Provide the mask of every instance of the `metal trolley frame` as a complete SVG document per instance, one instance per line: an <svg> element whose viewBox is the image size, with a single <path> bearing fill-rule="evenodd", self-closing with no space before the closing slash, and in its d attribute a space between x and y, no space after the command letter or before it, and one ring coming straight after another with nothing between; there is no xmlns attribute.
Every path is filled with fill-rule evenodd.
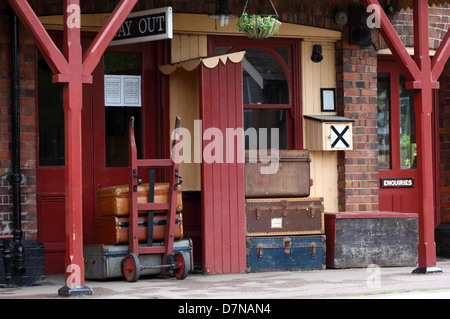
<svg viewBox="0 0 450 319"><path fill-rule="evenodd" d="M179 140L179 135L180 117L176 118L174 135L174 139L172 145L172 158L168 159L137 159L137 150L134 131L134 118L132 117L129 124L129 226L129 252L125 257L122 264L122 270L125 277L128 281L137 281L143 269L160 269L164 272L170 270L177 279L183 279L187 277L190 269L190 262L188 254L181 251L173 253L177 202L177 191L181 188L182 178L178 175L179 159L179 153L175 148ZM169 183L168 203L154 203L155 168L167 168L171 171L171 175ZM163 243L153 243L153 215L154 211L167 211L167 218L165 230L165 237ZM138 203L138 185L142 184L142 180L138 175L138 169L147 168L150 170L149 179L149 194L148 203ZM148 215L148 235L147 243L140 244L138 238L138 211L147 211ZM138 256L143 254L163 254L162 265L143 265Z"/></svg>

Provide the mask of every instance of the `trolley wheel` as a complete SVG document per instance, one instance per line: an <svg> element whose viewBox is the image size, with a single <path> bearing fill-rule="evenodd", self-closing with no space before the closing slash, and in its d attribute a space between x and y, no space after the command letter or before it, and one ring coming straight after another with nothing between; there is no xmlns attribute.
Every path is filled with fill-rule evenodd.
<svg viewBox="0 0 450 319"><path fill-rule="evenodd" d="M127 281L132 282L133 282L137 281L140 276L141 270L141 266L139 258L136 254L132 253L131 253L127 255L126 255L122 263L122 268L123 274Z"/></svg>
<svg viewBox="0 0 450 319"><path fill-rule="evenodd" d="M184 253L180 252L176 252L173 257L174 261L177 265L177 269L173 269L173 273L176 278L180 280L185 279L188 275L190 269L189 264L187 257Z"/></svg>

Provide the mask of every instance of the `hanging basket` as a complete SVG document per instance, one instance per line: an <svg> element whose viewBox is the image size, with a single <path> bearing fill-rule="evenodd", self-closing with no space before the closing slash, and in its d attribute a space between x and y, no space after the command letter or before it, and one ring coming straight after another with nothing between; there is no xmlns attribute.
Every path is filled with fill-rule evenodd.
<svg viewBox="0 0 450 319"><path fill-rule="evenodd" d="M271 0L270 1L275 12L275 16L269 15L265 16L253 14L254 15L249 15L245 11L247 7L248 0L244 8L243 12L236 25L236 28L240 31L246 34L248 38L257 39L263 39L267 38L271 36L275 33L279 31L281 23L278 19L278 15L274 6Z"/></svg>

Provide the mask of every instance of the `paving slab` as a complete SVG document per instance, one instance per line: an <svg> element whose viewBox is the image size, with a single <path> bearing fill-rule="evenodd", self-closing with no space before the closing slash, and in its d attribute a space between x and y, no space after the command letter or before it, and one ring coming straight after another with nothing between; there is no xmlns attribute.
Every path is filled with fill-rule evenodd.
<svg viewBox="0 0 450 319"><path fill-rule="evenodd" d="M254 299L277 299L360 298L387 299L413 297L440 299L450 297L450 259L439 259L437 266L444 272L432 274L411 274L415 267L395 267L381 268L375 265L367 268L339 269L313 270L315 271L273 272L213 275L191 274L184 280L178 280L173 277L142 277L136 282L128 282L124 279L100 281L87 280L85 284L93 290L93 295L77 297L88 299L178 299L182 300L207 299L249 300ZM58 289L64 285L64 275L47 275L44 282L37 286L0 289L0 299L63 299L68 297L58 297Z"/></svg>

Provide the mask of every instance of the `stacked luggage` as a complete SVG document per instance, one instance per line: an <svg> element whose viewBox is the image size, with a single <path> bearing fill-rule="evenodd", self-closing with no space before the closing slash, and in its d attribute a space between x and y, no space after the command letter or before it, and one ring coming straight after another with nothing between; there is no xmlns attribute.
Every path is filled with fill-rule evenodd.
<svg viewBox="0 0 450 319"><path fill-rule="evenodd" d="M246 152L245 174L246 194L247 264L247 271L252 272L294 270L302 270L325 269L326 261L325 250L324 209L323 198L308 197L310 193L310 159L308 150L280 150L276 164L273 158L265 158L266 152ZM271 169L272 174L261 174L261 168L267 172L270 165L278 165L276 170Z"/></svg>
<svg viewBox="0 0 450 319"><path fill-rule="evenodd" d="M124 244L128 243L128 229L129 221L128 212L129 208L128 193L128 185L121 185L104 188L97 191L98 207L98 212L99 216L94 220L94 240L96 244ZM139 211L139 242L145 242L150 243L164 240L165 230L165 226L167 215L165 211L155 211L153 215L153 229L149 232L154 234L149 241L148 216L147 211ZM177 193L177 209L176 222L175 239L181 239L183 234L182 217L182 198L181 189ZM169 183L155 183L154 190L154 203L167 203ZM144 203L148 202L149 188L149 184L143 184L138 186L138 203Z"/></svg>
<svg viewBox="0 0 450 319"><path fill-rule="evenodd" d="M84 247L85 265L85 279L101 279L123 277L121 265L122 261L129 251L129 185L121 185L103 188L97 191L98 207L98 216L94 221L94 245L88 245ZM163 245L167 215L167 211L139 211L138 223L139 229L138 235L140 244L157 245ZM182 202L181 184L177 193L176 222L174 237L174 253L178 251L186 252L192 257L192 241L188 239L183 239ZM153 190L153 203L168 203L169 183L155 183ZM149 199L149 184L138 185L138 203L147 203ZM140 256L143 263L156 265L162 262L162 254L148 254ZM159 274L161 269L148 269L142 275ZM150 229L149 224L153 225Z"/></svg>

